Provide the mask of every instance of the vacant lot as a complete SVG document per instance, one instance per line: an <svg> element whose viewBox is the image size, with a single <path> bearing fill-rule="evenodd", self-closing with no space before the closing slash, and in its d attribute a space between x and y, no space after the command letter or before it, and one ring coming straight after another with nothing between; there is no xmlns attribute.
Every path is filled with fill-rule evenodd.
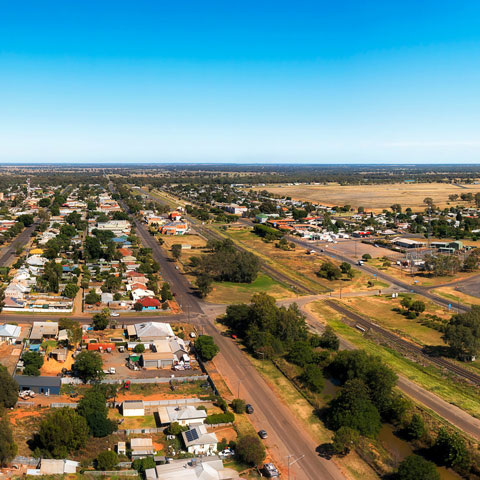
<svg viewBox="0 0 480 480"><path fill-rule="evenodd" d="M306 250L298 246L294 249L287 251L275 247L275 243L266 243L260 237L256 235L249 229L234 230L232 229L226 232L232 239L264 260L281 272L293 277L300 282L318 293L325 293L329 291L342 289L343 292L363 290L368 290L367 282L374 278L355 269L355 277L351 280L346 279L330 281L319 277L316 273L327 259L320 255L307 254ZM327 260L337 265L340 263L333 260L329 259Z"/></svg>
<svg viewBox="0 0 480 480"><path fill-rule="evenodd" d="M344 303L349 306L357 313L374 320L377 323L383 326L407 339L410 339L422 345L444 345L441 333L425 324L426 315L436 315L439 319L437 323L450 318L451 314L446 309L415 295L410 295L413 300L423 300L427 308L417 319L409 319L404 315L392 309L399 308L403 310L400 304L401 297L393 298L386 296L381 296L357 298L348 298L342 299Z"/></svg>
<svg viewBox="0 0 480 480"><path fill-rule="evenodd" d="M439 183L423 183L419 184L397 184L353 186L342 186L337 184L321 185L305 185L285 186L273 185L261 188L277 195L288 196L294 199L316 202L329 206L344 205L350 205L354 207L362 206L369 210L377 210L388 209L393 203L400 203L404 208L409 207L416 209L424 207L423 200L427 197L433 198L434 203L443 207L448 201L448 195L455 194L470 193L474 194L480 192L480 185L467 185L459 187L455 185ZM453 204L462 204L463 202L456 200Z"/></svg>

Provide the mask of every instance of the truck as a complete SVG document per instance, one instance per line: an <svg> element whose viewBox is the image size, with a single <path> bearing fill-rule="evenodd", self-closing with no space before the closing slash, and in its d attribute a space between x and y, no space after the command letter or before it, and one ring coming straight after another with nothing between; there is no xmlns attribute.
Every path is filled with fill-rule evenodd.
<svg viewBox="0 0 480 480"><path fill-rule="evenodd" d="M105 374L115 374L116 372L116 371L115 367L111 367L108 369L104 369L103 372Z"/></svg>

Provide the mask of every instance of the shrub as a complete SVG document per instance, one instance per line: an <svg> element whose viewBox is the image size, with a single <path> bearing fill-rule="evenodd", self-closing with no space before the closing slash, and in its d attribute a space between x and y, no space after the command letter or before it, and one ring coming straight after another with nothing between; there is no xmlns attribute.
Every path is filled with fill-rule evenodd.
<svg viewBox="0 0 480 480"><path fill-rule="evenodd" d="M119 460L116 452L109 450L100 453L97 458L97 464L96 466L97 470L111 470L117 466Z"/></svg>
<svg viewBox="0 0 480 480"><path fill-rule="evenodd" d="M213 414L206 417L205 423L211 425L223 423L230 423L234 422L235 418L234 414L230 412L225 412L227 413L217 414Z"/></svg>
<svg viewBox="0 0 480 480"><path fill-rule="evenodd" d="M141 353L145 352L145 348L144 344L137 344L134 349L134 352L137 353Z"/></svg>
<svg viewBox="0 0 480 480"><path fill-rule="evenodd" d="M232 408L235 413L240 414L245 412L246 404L244 400L237 398L235 398L232 402Z"/></svg>
<svg viewBox="0 0 480 480"><path fill-rule="evenodd" d="M397 474L397 480L440 480L440 475L436 468L435 464L417 455L411 455L400 463Z"/></svg>

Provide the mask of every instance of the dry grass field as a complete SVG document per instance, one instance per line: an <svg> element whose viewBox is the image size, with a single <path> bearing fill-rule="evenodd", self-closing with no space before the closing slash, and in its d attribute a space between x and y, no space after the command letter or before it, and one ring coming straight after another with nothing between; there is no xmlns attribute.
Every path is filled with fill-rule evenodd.
<svg viewBox="0 0 480 480"><path fill-rule="evenodd" d="M341 186L337 184L321 185L299 185L291 186L269 185L259 190L267 190L272 193L283 196L289 196L294 199L317 202L328 206L347 205L354 207L364 206L368 211L380 211L388 208L395 203L400 203L404 209L408 207L415 209L424 207L423 200L427 197L433 198L435 204L444 207L447 203L449 194L455 194L470 193L474 194L480 192L480 185L471 185L459 186L441 183L421 183L417 184L397 184L353 186ZM457 201L453 204L462 204L465 202Z"/></svg>

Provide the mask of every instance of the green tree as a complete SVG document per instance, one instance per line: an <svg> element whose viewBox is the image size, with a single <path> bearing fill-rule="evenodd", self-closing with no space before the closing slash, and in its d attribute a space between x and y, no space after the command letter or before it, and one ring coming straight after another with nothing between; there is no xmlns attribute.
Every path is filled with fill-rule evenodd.
<svg viewBox="0 0 480 480"><path fill-rule="evenodd" d="M170 285L168 282L164 282L162 285L161 291L160 293L162 302L164 302L168 300L172 300L173 298L173 296L171 290Z"/></svg>
<svg viewBox="0 0 480 480"><path fill-rule="evenodd" d="M145 352L145 348L144 344L140 343L135 346L134 351L136 353L143 353Z"/></svg>
<svg viewBox="0 0 480 480"><path fill-rule="evenodd" d="M319 346L327 349L336 351L339 349L340 343L339 339L331 326L327 326L322 334L319 339Z"/></svg>
<svg viewBox="0 0 480 480"><path fill-rule="evenodd" d="M308 364L313 362L314 356L314 351L309 342L305 340L294 343L287 356L288 361L300 366L304 367Z"/></svg>
<svg viewBox="0 0 480 480"><path fill-rule="evenodd" d="M380 415L376 407L370 400L367 387L361 379L354 379L347 382L335 399L331 401L330 407L327 414L327 426L335 431L343 427L348 427L357 431L362 435L369 437L376 437L381 427Z"/></svg>
<svg viewBox="0 0 480 480"><path fill-rule="evenodd" d="M67 330L68 340L71 345L77 345L81 341L82 337L82 328L79 322L67 317L63 317L59 319L59 330Z"/></svg>
<svg viewBox="0 0 480 480"><path fill-rule="evenodd" d="M137 302L134 305L134 310L138 312L142 311L143 309L143 305L141 303Z"/></svg>
<svg viewBox="0 0 480 480"><path fill-rule="evenodd" d="M305 367L304 373L301 375L301 379L305 384L312 392L319 393L323 390L324 386L324 378L322 369L316 365L310 364Z"/></svg>
<svg viewBox="0 0 480 480"><path fill-rule="evenodd" d="M72 283L68 283L65 287L63 293L63 295L67 297L72 299L75 298L76 295L79 290L79 286L76 286L78 285Z"/></svg>
<svg viewBox="0 0 480 480"><path fill-rule="evenodd" d="M8 419L5 417L0 420L0 467L3 467L14 458L17 452L17 446L14 440L12 431Z"/></svg>
<svg viewBox="0 0 480 480"><path fill-rule="evenodd" d="M86 392L80 401L77 408L77 412L85 418L89 427L90 433L95 437L103 437L108 435L117 429L116 423L108 419L108 409L106 405L106 391L102 388L94 387Z"/></svg>
<svg viewBox="0 0 480 480"><path fill-rule="evenodd" d="M397 473L397 480L440 480L440 475L434 463L428 461L422 457L417 455L410 455L400 463Z"/></svg>
<svg viewBox="0 0 480 480"><path fill-rule="evenodd" d="M18 384L12 377L5 366L0 365L0 384L3 388L0 388L0 407L11 408L15 406L17 402L19 388Z"/></svg>
<svg viewBox="0 0 480 480"><path fill-rule="evenodd" d="M362 259L366 262L372 258L370 254L366 253L362 255Z"/></svg>
<svg viewBox="0 0 480 480"><path fill-rule="evenodd" d="M24 366L32 366L36 368L36 369L40 369L43 365L44 361L44 357L40 353L31 351L28 351L24 353L22 357L22 361L24 362Z"/></svg>
<svg viewBox="0 0 480 480"><path fill-rule="evenodd" d="M245 413L246 405L245 401L239 398L235 398L232 402L232 408L235 413L240 414Z"/></svg>
<svg viewBox="0 0 480 480"><path fill-rule="evenodd" d="M29 376L40 376L40 370L35 365L31 364L27 365L26 365L22 373L22 375Z"/></svg>
<svg viewBox="0 0 480 480"><path fill-rule="evenodd" d="M458 433L450 433L446 428L441 428L433 446L432 450L434 457L439 464L443 464L447 466L462 470L466 470L470 463L470 456L463 438Z"/></svg>
<svg viewBox="0 0 480 480"><path fill-rule="evenodd" d="M213 337L205 335L200 335L195 342L195 348L201 359L205 361L208 361L213 359L219 351L219 347L214 343Z"/></svg>
<svg viewBox="0 0 480 480"><path fill-rule="evenodd" d="M173 244L171 248L173 258L177 261L180 257L181 256L182 248L181 244Z"/></svg>
<svg viewBox="0 0 480 480"><path fill-rule="evenodd" d="M342 272L339 267L338 267L331 262L327 261L321 265L320 270L316 273L319 277L327 279L331 281L333 280L337 280L341 278Z"/></svg>
<svg viewBox="0 0 480 480"><path fill-rule="evenodd" d="M460 358L465 357L472 357L478 354L480 350L480 306L474 306L467 313L454 315L451 319L446 328L443 337L445 341L451 348L455 355Z"/></svg>
<svg viewBox="0 0 480 480"><path fill-rule="evenodd" d="M201 274L197 276L196 281L196 285L198 289L199 293L202 298L204 298L212 291L213 287L213 279L210 275L206 274Z"/></svg>
<svg viewBox="0 0 480 480"><path fill-rule="evenodd" d="M118 456L116 452L111 450L101 452L97 457L96 462L96 470L110 471L114 469L117 465L119 461Z"/></svg>
<svg viewBox="0 0 480 480"><path fill-rule="evenodd" d="M98 313L94 315L93 314L92 321L94 330L105 330L107 327L109 323L109 317L103 313Z"/></svg>
<svg viewBox="0 0 480 480"><path fill-rule="evenodd" d="M410 438L415 439L419 439L423 437L425 433L425 425L423 420L421 416L417 414L414 414L411 419L406 429L406 433Z"/></svg>
<svg viewBox="0 0 480 480"><path fill-rule="evenodd" d="M260 440L256 435L249 434L241 436L237 441L236 446L236 454L240 459L240 460L249 465L255 466L261 464L265 458L266 455L264 446Z"/></svg>
<svg viewBox="0 0 480 480"><path fill-rule="evenodd" d="M132 464L132 468L138 471L141 475L145 475L145 470L153 468L155 468L156 465L154 459L151 457L146 457L148 458L138 459L134 460Z"/></svg>
<svg viewBox="0 0 480 480"><path fill-rule="evenodd" d="M168 435L173 435L177 436L178 435L182 432L187 430L189 428L179 424L178 422L173 422L166 428L165 433Z"/></svg>
<svg viewBox="0 0 480 480"><path fill-rule="evenodd" d="M103 362L101 356L97 352L87 351L82 351L76 358L73 368L77 373L78 377L86 383L92 380L97 380L103 377Z"/></svg>
<svg viewBox="0 0 480 480"><path fill-rule="evenodd" d="M423 312L424 312L426 307L424 302L420 300L417 300L413 302L411 306L411 310L414 311L417 315Z"/></svg>
<svg viewBox="0 0 480 480"><path fill-rule="evenodd" d="M69 453L77 451L85 446L89 435L89 430L85 419L74 410L68 407L64 407L53 411L41 422L38 434L35 439L40 451L51 455L55 458L63 458L67 457Z"/></svg>
<svg viewBox="0 0 480 480"><path fill-rule="evenodd" d="M355 449L358 444L360 437L358 431L348 427L342 426L336 431L332 440L332 449L334 454L341 455L347 455L350 451Z"/></svg>

